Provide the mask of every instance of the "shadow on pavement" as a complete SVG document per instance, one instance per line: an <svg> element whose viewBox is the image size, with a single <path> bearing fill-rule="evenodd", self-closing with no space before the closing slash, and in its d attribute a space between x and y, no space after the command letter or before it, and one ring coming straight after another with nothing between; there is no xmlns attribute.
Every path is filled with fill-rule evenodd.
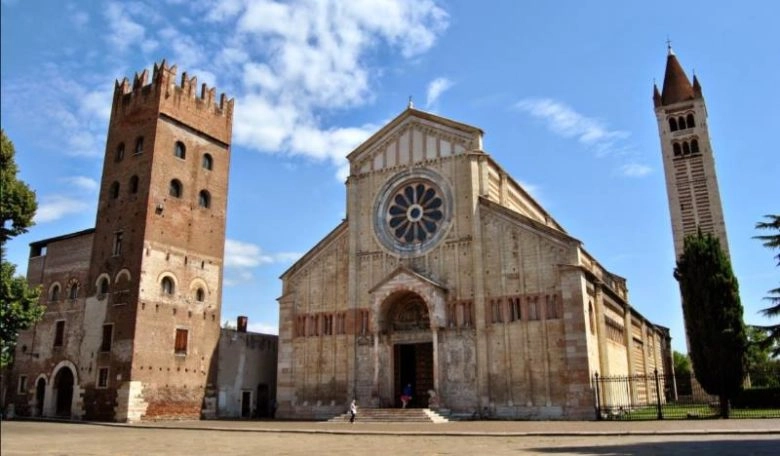
<svg viewBox="0 0 780 456"><path fill-rule="evenodd" d="M530 448L524 450L541 453L554 454L558 453L569 454L598 455L699 455L704 454L709 455L777 455L780 447L780 439L768 439L764 440L712 440L632 443L617 445L542 447Z"/></svg>

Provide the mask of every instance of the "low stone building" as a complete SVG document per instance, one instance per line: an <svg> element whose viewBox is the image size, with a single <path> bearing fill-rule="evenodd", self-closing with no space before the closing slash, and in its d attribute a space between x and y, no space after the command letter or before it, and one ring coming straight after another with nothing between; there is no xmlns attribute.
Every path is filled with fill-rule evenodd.
<svg viewBox="0 0 780 456"><path fill-rule="evenodd" d="M412 385L412 406L430 406L465 415L514 418L593 418L594 409L593 375L623 375L664 370L664 359L669 357L667 334L630 306L625 279L607 270L483 149L481 129L409 107L349 155L350 173L346 183L347 203L345 220L284 273L280 309L278 385L279 416L285 418L322 418L342 412L353 397L363 407L398 407L403 386ZM647 400L645 389L634 393L639 400Z"/></svg>
<svg viewBox="0 0 780 456"><path fill-rule="evenodd" d="M236 328L223 328L220 335L218 357L217 393L217 418L273 418L276 404L276 376L278 336L251 332L247 331L248 317L240 316L237 320Z"/></svg>

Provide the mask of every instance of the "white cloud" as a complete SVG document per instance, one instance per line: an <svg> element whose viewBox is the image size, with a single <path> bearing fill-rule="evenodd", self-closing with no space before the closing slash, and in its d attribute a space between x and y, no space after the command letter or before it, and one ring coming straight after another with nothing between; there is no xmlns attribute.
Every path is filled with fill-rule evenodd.
<svg viewBox="0 0 780 456"><path fill-rule="evenodd" d="M126 11L122 3L116 2L112 2L108 4L104 13L108 23L108 29L111 33L106 37L110 44L114 46L117 50L123 51L133 45L142 43L145 35L145 28L138 23L133 21L128 11Z"/></svg>
<svg viewBox="0 0 780 456"><path fill-rule="evenodd" d="M265 264L291 262L299 258L302 254L290 252L285 252L270 254L264 253L259 246L251 243L243 242L227 238L225 246L225 267L244 268L253 268Z"/></svg>
<svg viewBox="0 0 780 456"><path fill-rule="evenodd" d="M68 184L78 189L93 192L99 188L99 184L96 180L89 177L83 176L73 176L61 179Z"/></svg>
<svg viewBox="0 0 780 456"><path fill-rule="evenodd" d="M430 82L427 89L426 107L431 108L437 101L441 94L442 94L453 86L453 82L448 79L443 77L439 77Z"/></svg>
<svg viewBox="0 0 780 456"><path fill-rule="evenodd" d="M55 195L42 198L37 210L35 218L35 223L44 223L58 220L68 215L82 212L88 209L90 205L78 199L60 195Z"/></svg>
<svg viewBox="0 0 780 456"><path fill-rule="evenodd" d="M608 145L619 139L624 139L629 136L628 132L608 129L603 122L597 119L591 118L579 113L564 103L547 98L531 98L519 101L515 106L521 110L545 121L548 128L555 133L564 137L574 137L580 142L586 145Z"/></svg>
<svg viewBox="0 0 780 456"><path fill-rule="evenodd" d="M628 177L641 177L651 173L652 172L652 168L646 165L635 163L628 163L621 166L620 170L622 175Z"/></svg>

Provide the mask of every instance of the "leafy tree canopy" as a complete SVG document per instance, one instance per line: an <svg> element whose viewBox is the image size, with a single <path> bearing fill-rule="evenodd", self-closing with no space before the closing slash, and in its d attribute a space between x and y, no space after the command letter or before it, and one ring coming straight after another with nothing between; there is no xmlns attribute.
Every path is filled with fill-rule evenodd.
<svg viewBox="0 0 780 456"><path fill-rule="evenodd" d="M37 207L36 196L26 183L17 179L18 167L15 161L15 150L13 144L7 136L4 131L0 130L1 142L0 171L0 213L2 217L2 228L0 232L0 240L3 246L9 238L26 232L28 228L34 224L33 218Z"/></svg>
<svg viewBox="0 0 780 456"><path fill-rule="evenodd" d="M755 225L757 229L774 230L773 234L755 236L755 238L761 240L764 246L774 250L780 250L780 215L765 215L768 221L764 222L759 222ZM772 355L775 357L780 357L780 324L760 327L768 332L768 336L764 346L772 346ZM769 290L769 295L764 298L772 304L760 312L767 317L774 318L780 316L780 287ZM780 266L780 252L775 257L777 260L777 265Z"/></svg>

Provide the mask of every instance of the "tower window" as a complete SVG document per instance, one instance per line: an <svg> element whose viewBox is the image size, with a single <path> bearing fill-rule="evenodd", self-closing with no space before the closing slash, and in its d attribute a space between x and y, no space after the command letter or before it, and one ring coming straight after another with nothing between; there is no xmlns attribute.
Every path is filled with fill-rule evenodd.
<svg viewBox="0 0 780 456"><path fill-rule="evenodd" d="M673 132L678 130L677 122L675 118L671 118L669 119L669 123L670 131L672 131Z"/></svg>
<svg viewBox="0 0 780 456"><path fill-rule="evenodd" d="M679 157L682 154L680 144L678 143L674 143L673 146L673 152L675 157Z"/></svg>
<svg viewBox="0 0 780 456"><path fill-rule="evenodd" d="M699 152L699 148L698 141L695 139L694 138L691 142L691 152L693 153L697 153Z"/></svg>
<svg viewBox="0 0 780 456"><path fill-rule="evenodd" d="M184 159L186 158L186 148L184 144L180 141L177 141L175 145L174 152L174 154L177 158Z"/></svg>
<svg viewBox="0 0 780 456"><path fill-rule="evenodd" d="M689 155L690 153L690 147L687 141L685 142L683 142L683 155Z"/></svg>
<svg viewBox="0 0 780 456"><path fill-rule="evenodd" d="M119 183L115 181L111 185L109 193L110 193L110 197L113 199L117 199L119 195L119 191L120 187Z"/></svg>
<svg viewBox="0 0 780 456"><path fill-rule="evenodd" d="M182 185L180 181L176 179L174 179L170 182L169 191L170 196L177 198L181 198L183 190L183 189Z"/></svg>
<svg viewBox="0 0 780 456"><path fill-rule="evenodd" d="M685 118L681 116L681 117L678 118L678 126L680 130L683 130L687 128L686 125Z"/></svg>
<svg viewBox="0 0 780 456"><path fill-rule="evenodd" d="M109 291L109 284L108 279L104 277L100 280L99 284L98 291L100 295L104 295L108 293Z"/></svg>
<svg viewBox="0 0 780 456"><path fill-rule="evenodd" d="M121 232L115 232L114 235L112 251L112 255L114 256L118 256L121 254L123 233Z"/></svg>
<svg viewBox="0 0 780 456"><path fill-rule="evenodd" d="M64 344L64 338L65 320L60 320L56 322L55 328L54 347L62 347Z"/></svg>
<svg viewBox="0 0 780 456"><path fill-rule="evenodd" d="M125 146L123 142L117 146L117 148L115 154L115 161L119 162L119 161L123 160L125 151Z"/></svg>
<svg viewBox="0 0 780 456"><path fill-rule="evenodd" d="M131 177L129 185L130 187L130 192L131 194L135 194L138 192L139 180L138 176L136 175L135 175Z"/></svg>
<svg viewBox="0 0 780 456"><path fill-rule="evenodd" d="M55 284L52 288L50 294L50 301L55 301L59 300L60 288L59 284Z"/></svg>
<svg viewBox="0 0 780 456"><path fill-rule="evenodd" d="M199 194L199 206L205 208L209 208L210 206L210 196L209 192L205 190L201 190Z"/></svg>
<svg viewBox="0 0 780 456"><path fill-rule="evenodd" d="M180 355L186 355L187 351L188 339L188 329L177 328L175 335L175 354Z"/></svg>
<svg viewBox="0 0 780 456"><path fill-rule="evenodd" d="M202 160L202 166L203 168L208 170L212 170L213 166L213 159L211 155L207 153L203 155Z"/></svg>
<svg viewBox="0 0 780 456"><path fill-rule="evenodd" d="M97 388L107 388L108 386L109 372L109 368L107 367L101 367L98 371L98 377Z"/></svg>
<svg viewBox="0 0 780 456"><path fill-rule="evenodd" d="M198 288L196 291L195 295L196 301L201 302L203 302L205 299L205 290L204 292L203 288Z"/></svg>
<svg viewBox="0 0 780 456"><path fill-rule="evenodd" d="M694 115L692 114L688 114L686 118L686 120L688 128L693 128L695 125L694 119Z"/></svg>
<svg viewBox="0 0 780 456"><path fill-rule="evenodd" d="M77 299L78 295L78 285L79 284L76 283L72 284L69 290L69 299L73 300Z"/></svg>
<svg viewBox="0 0 780 456"><path fill-rule="evenodd" d="M111 352L113 333L113 324L104 324L103 327L101 344L100 351L103 352Z"/></svg>
<svg viewBox="0 0 780 456"><path fill-rule="evenodd" d="M144 139L141 135L136 139L135 150L134 154L139 154L143 153L144 143Z"/></svg>
<svg viewBox="0 0 780 456"><path fill-rule="evenodd" d="M169 277L164 277L161 282L161 290L164 295L172 296L173 295L175 290L175 286L173 280Z"/></svg>

